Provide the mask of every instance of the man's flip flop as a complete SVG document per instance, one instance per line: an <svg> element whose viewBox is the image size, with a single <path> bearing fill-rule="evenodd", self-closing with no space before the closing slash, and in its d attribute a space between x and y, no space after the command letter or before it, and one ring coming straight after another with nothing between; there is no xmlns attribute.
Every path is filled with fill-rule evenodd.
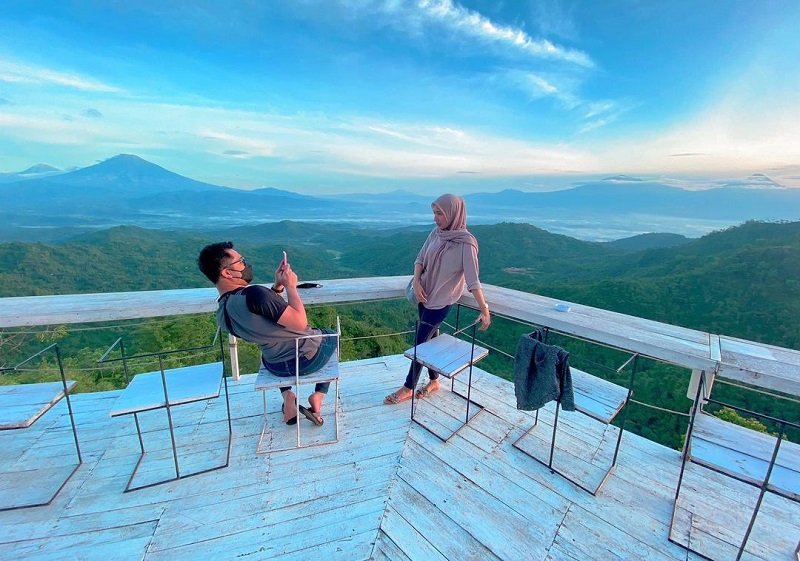
<svg viewBox="0 0 800 561"><path fill-rule="evenodd" d="M294 425L296 424L298 419L297 416L296 416L284 422L288 425ZM282 404L282 414L284 411L284 407ZM301 407L301 411L303 409L302 405Z"/></svg>
<svg viewBox="0 0 800 561"><path fill-rule="evenodd" d="M310 409L300 405L300 412L309 420L317 426L322 426L324 423L324 419L316 413Z"/></svg>

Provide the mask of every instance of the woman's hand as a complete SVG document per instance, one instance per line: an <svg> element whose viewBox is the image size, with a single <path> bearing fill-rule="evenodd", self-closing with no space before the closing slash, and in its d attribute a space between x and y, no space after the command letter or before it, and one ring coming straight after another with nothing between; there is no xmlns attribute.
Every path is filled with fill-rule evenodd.
<svg viewBox="0 0 800 561"><path fill-rule="evenodd" d="M480 331L486 331L491 323L491 318L490 311L487 304L482 308L478 319L481 323Z"/></svg>
<svg viewBox="0 0 800 561"><path fill-rule="evenodd" d="M415 278L413 282L413 290L417 301L423 304L427 303L427 297L423 288L419 280Z"/></svg>
<svg viewBox="0 0 800 561"><path fill-rule="evenodd" d="M491 317L488 304L485 299L481 288L477 288L470 291L475 299L480 311L478 320L481 324L480 331L486 331L491 323Z"/></svg>

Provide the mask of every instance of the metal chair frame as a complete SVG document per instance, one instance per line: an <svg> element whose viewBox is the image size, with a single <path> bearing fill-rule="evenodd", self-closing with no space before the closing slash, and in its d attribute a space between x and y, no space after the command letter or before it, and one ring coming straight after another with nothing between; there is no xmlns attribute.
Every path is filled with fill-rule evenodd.
<svg viewBox="0 0 800 561"><path fill-rule="evenodd" d="M256 452L260 454L298 449L337 443L339 439L339 373L338 358L340 354L341 324L337 316L335 333L325 333L302 336L295 339L295 378L276 376L262 367L259 371L256 381L256 390L262 390L263 416L263 425ZM302 444L300 425L300 406L299 399L296 399L296 414L299 421L295 424L296 434L296 445L272 449L262 447L268 430L266 390L287 386L295 386L299 394L299 386L324 382L333 382L335 387L334 410L334 418L335 432L334 439L321 442L315 442L308 444ZM337 337L337 346L335 357L337 363L333 369L335 373L319 375L326 368L302 377L299 373L299 344L302 339L322 338Z"/></svg>
<svg viewBox="0 0 800 561"><path fill-rule="evenodd" d="M636 373L639 354L635 353L618 368L616 372L622 372L629 364L634 363L629 380L627 396L622 406L622 421L618 433L611 463L605 471L603 476L596 486L590 487L582 483L565 472L553 466L553 462L561 401L560 397L556 400L553 427L550 441L548 461L545 461L529 453L518 444L538 425L539 409L535 411L533 426L527 429L512 445L523 453L549 468L553 472L594 496L598 494L616 467L620 445L626 421L628 407L633 391L633 386ZM546 343L551 329L544 326L545 335L543 343Z"/></svg>
<svg viewBox="0 0 800 561"><path fill-rule="evenodd" d="M741 558L753 528L765 494L769 491L795 502L800 502L797 497L770 484L769 481L787 428L800 429L800 425L781 419L776 418L714 399L710 397L712 380L707 379L710 375L703 371L700 375L686 437L678 483L673 503L673 510L669 527L669 540L695 553L704 554L673 539L672 532L677 514L677 507L687 462L691 462L759 489L759 494L743 538L738 549L736 557L737 561ZM705 404L713 404L725 407L775 423L779 426L779 430L766 472L763 481L759 484L736 476L717 468L711 464L695 460L691 455L691 445L697 414L704 415L703 408ZM800 541L794 554L800 559Z"/></svg>
<svg viewBox="0 0 800 561"><path fill-rule="evenodd" d="M448 442L486 408L471 398L473 371L473 365L475 361L475 344L477 320L462 329L458 329L460 310L460 305L457 311L456 330L451 334L454 337L471 329L471 345L470 358L467 365L455 372L446 372L435 370L441 375L451 380L451 392L466 402L465 418L462 424L445 438L416 418L416 388L412 389L411 406L411 420L444 442ZM455 389L455 377L468 368L469 372L467 386L467 393L463 394ZM417 362L417 353L418 347L427 344L430 340L418 345L415 338L412 361ZM474 415L470 418L470 405L479 409ZM421 321L416 321L415 326L415 335L419 330ZM437 329L437 334L431 340L439 334Z"/></svg>
<svg viewBox="0 0 800 561"><path fill-rule="evenodd" d="M222 469L229 465L232 445L232 425L227 377L224 371L225 358L223 340L218 328L213 341L210 345L166 351L130 355L125 355L124 344L120 336L105 352L98 361L98 365L118 362L122 362L127 384L131 381L128 364L129 360L153 357L158 357L164 401L164 405L156 407L165 409L167 417L170 436L175 476L153 483L137 486L133 486L134 479L147 453L145 449L139 418L139 412L133 412L140 449L140 456L128 481L124 490L125 493L155 486ZM219 346L220 359L223 366L222 378L224 387L228 430L228 439L225 459L224 463L213 467L189 473L181 473L172 415L172 409L184 404L203 400L204 398L178 404L171 404L169 395L166 376L170 369L164 369L164 357L179 353L201 351L211 349ZM117 345L122 355L118 358L108 359L107 357Z"/></svg>
<svg viewBox="0 0 800 561"><path fill-rule="evenodd" d="M29 503L7 507L0 507L0 512L49 505L66 485L82 464L83 463L77 431L64 368L59 348L57 343L52 344L12 367L6 367L0 368L0 373L11 372L17 371L20 367L24 365L48 351L54 349L61 379L63 391L63 396L66 402L74 441L76 454L78 462L46 502ZM7 430L21 430L18 428L14 429L4 429ZM37 417L31 424L35 423L39 417Z"/></svg>

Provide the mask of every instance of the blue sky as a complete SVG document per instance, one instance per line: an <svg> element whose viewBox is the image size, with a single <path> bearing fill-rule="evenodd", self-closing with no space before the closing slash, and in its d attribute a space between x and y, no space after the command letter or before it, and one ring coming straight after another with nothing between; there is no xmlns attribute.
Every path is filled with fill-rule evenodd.
<svg viewBox="0 0 800 561"><path fill-rule="evenodd" d="M800 187L800 3L796 0L657 0L513 1L257 1L68 1L5 0L0 15L0 172L16 172L40 162L61 168L84 167L120 153L132 153L193 179L248 189L268 186L305 193L379 191L401 188L422 193L553 189L587 177L626 174L697 188L760 172L787 186Z"/></svg>

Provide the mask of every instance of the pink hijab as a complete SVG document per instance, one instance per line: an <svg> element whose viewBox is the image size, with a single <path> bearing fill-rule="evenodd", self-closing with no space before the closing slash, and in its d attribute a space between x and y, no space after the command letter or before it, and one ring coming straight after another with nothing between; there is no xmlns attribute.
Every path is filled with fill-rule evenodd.
<svg viewBox="0 0 800 561"><path fill-rule="evenodd" d="M476 239L466 228L466 208L463 198L450 194L445 194L436 199L432 204L442 209L447 220L447 226L443 229L435 227L429 236L438 238L443 242L436 249L429 259L423 257L423 267L426 278L438 279L441 265L441 257L448 248L455 248L457 244L466 244L474 246L477 252L478 246ZM432 286L427 288L432 291Z"/></svg>
<svg viewBox="0 0 800 561"><path fill-rule="evenodd" d="M464 199L454 194L444 194L436 199L432 204L438 206L443 212L447 220L447 225L444 229L436 228L435 235L445 241L455 243L463 243L471 245L477 249L478 245L476 240L472 234L466 229L466 207Z"/></svg>

